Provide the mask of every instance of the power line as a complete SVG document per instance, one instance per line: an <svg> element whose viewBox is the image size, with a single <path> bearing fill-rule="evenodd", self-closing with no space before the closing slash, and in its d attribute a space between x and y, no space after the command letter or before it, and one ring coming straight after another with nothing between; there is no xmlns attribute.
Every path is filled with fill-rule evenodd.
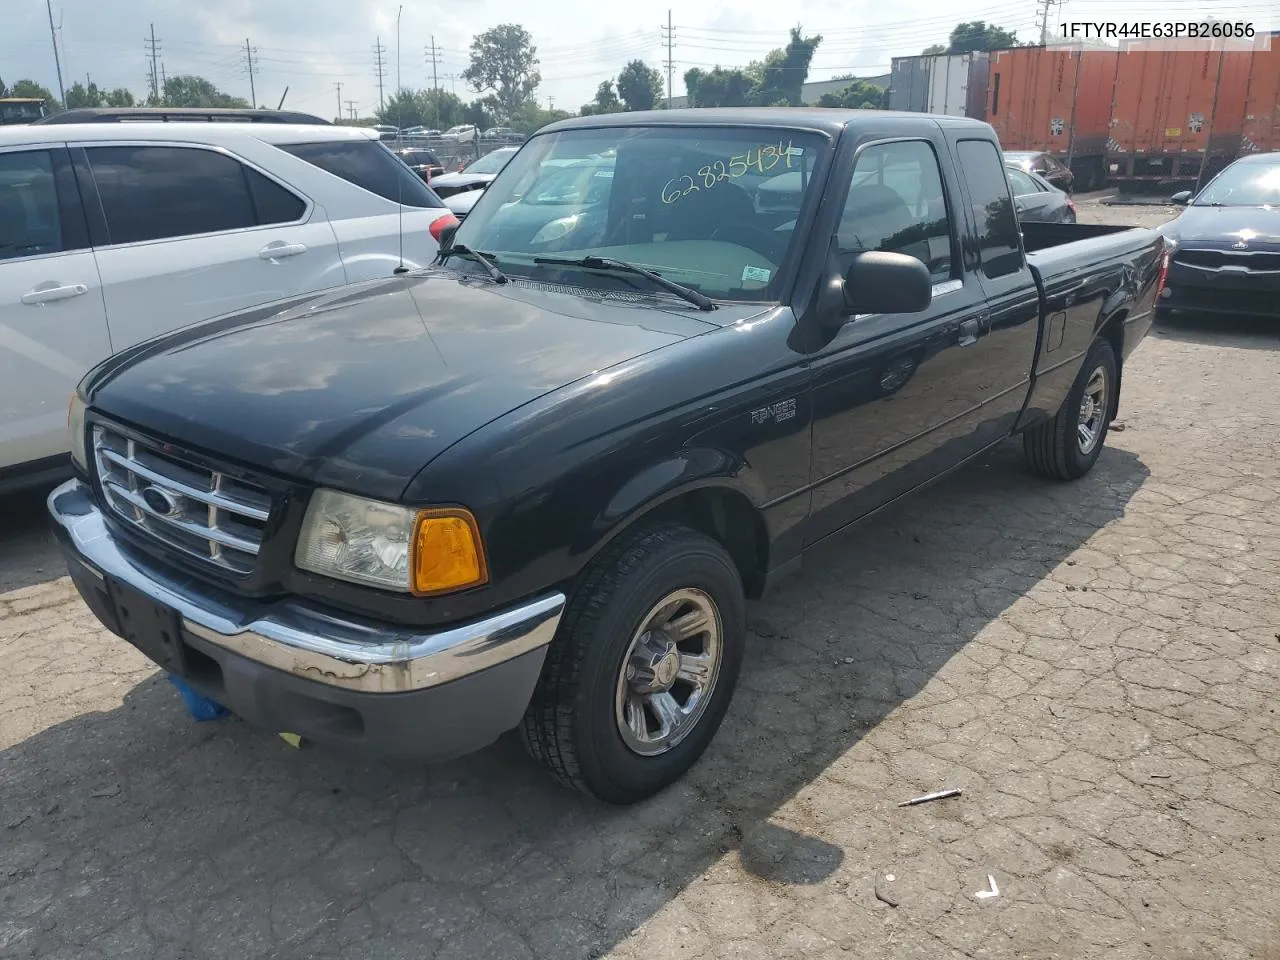
<svg viewBox="0 0 1280 960"><path fill-rule="evenodd" d="M384 58L385 49L381 43L380 36L377 37L374 49L375 55L375 75L378 83L380 111L385 109L384 90L384 80L386 72Z"/></svg>
<svg viewBox="0 0 1280 960"><path fill-rule="evenodd" d="M672 109L672 94L674 63L673 54L675 33L672 18L672 12L669 7L667 27L661 28L667 51L667 57L665 63L667 70L667 108Z"/></svg>
<svg viewBox="0 0 1280 960"><path fill-rule="evenodd" d="M256 51L250 47L250 41L246 37L245 44L245 52L251 90L251 102L254 109L256 109L256 94L254 78L255 74L259 68L255 67L253 56Z"/></svg>
<svg viewBox="0 0 1280 960"><path fill-rule="evenodd" d="M1046 44L1048 37L1048 20L1050 8L1062 0L1037 0L1037 5L1040 9L1040 44Z"/></svg>
<svg viewBox="0 0 1280 960"><path fill-rule="evenodd" d="M435 127L440 127L440 103L438 79L438 64L440 59L433 35L430 36L430 45L427 49L427 59L431 66Z"/></svg>
<svg viewBox="0 0 1280 960"><path fill-rule="evenodd" d="M160 102L159 76L157 63L160 49L155 36L154 22L150 26L150 40L144 39L144 43L149 47L150 71L150 84L152 92L152 98L156 103Z"/></svg>

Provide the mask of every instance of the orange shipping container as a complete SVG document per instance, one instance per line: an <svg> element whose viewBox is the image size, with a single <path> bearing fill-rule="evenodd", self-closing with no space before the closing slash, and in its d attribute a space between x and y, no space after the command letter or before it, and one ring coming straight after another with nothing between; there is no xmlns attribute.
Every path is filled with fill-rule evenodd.
<svg viewBox="0 0 1280 960"><path fill-rule="evenodd" d="M1119 55L1117 51L1088 49L1077 46L1035 46L1001 50L991 53L987 121L995 128L1003 148L1010 150L1033 150L1050 152L1072 168L1078 187L1085 190L1101 185L1114 86Z"/></svg>
<svg viewBox="0 0 1280 960"><path fill-rule="evenodd" d="M1280 35L1273 35L1270 50L1255 50L1251 64L1242 135L1241 153L1280 151Z"/></svg>
<svg viewBox="0 0 1280 960"><path fill-rule="evenodd" d="M1110 176L1124 185L1143 181L1168 185L1194 182L1208 178L1234 159L1239 151L1253 48L1233 45L1224 50L1191 50L1147 49L1135 43L1120 52L1108 145L1108 160Z"/></svg>

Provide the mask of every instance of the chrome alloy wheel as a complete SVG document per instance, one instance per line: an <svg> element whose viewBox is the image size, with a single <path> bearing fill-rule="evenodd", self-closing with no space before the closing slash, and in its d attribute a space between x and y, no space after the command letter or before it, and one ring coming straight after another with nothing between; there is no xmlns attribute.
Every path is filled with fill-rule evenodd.
<svg viewBox="0 0 1280 960"><path fill-rule="evenodd" d="M1091 453L1101 437L1106 419L1108 398L1107 393L1107 376L1103 366L1097 366L1091 374L1083 392L1078 415L1077 434L1077 441L1081 455L1087 455Z"/></svg>
<svg viewBox="0 0 1280 960"><path fill-rule="evenodd" d="M646 614L624 657L617 684L615 713L618 730L627 748L642 756L655 756L671 750L691 733L705 712L717 679L722 657L722 622L716 605L709 595L699 589L685 588L669 593Z"/></svg>

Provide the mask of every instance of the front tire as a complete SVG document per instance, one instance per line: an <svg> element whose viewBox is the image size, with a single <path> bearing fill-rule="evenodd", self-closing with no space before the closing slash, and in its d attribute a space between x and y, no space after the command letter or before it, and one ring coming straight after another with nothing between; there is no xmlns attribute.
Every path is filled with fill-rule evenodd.
<svg viewBox="0 0 1280 960"><path fill-rule="evenodd" d="M720 725L736 685L745 639L745 599L741 579L732 558L718 542L681 524L663 523L625 534L592 562L569 602L521 727L525 748L565 784L611 804L630 804L650 797L681 777L702 755Z"/></svg>
<svg viewBox="0 0 1280 960"><path fill-rule="evenodd" d="M1055 416L1026 431L1023 436L1024 454L1033 472L1050 479L1075 480L1087 474L1099 457L1110 425L1118 379L1114 350L1106 340L1098 340L1089 351L1070 392Z"/></svg>

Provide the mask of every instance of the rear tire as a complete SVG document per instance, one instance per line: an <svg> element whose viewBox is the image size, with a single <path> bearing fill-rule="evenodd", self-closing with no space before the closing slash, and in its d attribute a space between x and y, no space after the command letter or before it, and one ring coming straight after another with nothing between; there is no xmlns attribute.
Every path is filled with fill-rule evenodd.
<svg viewBox="0 0 1280 960"><path fill-rule="evenodd" d="M563 783L611 804L630 804L652 796L678 779L697 761L715 735L731 700L741 663L745 637L745 600L741 577L731 557L719 543L679 523L661 523L624 535L590 564L569 602L520 729L526 749Z"/></svg>
<svg viewBox="0 0 1280 960"><path fill-rule="evenodd" d="M1074 480L1087 474L1100 455L1110 424L1118 378L1114 350L1108 342L1100 339L1091 348L1067 397L1054 417L1031 428L1023 434L1024 453L1032 471L1049 479Z"/></svg>

